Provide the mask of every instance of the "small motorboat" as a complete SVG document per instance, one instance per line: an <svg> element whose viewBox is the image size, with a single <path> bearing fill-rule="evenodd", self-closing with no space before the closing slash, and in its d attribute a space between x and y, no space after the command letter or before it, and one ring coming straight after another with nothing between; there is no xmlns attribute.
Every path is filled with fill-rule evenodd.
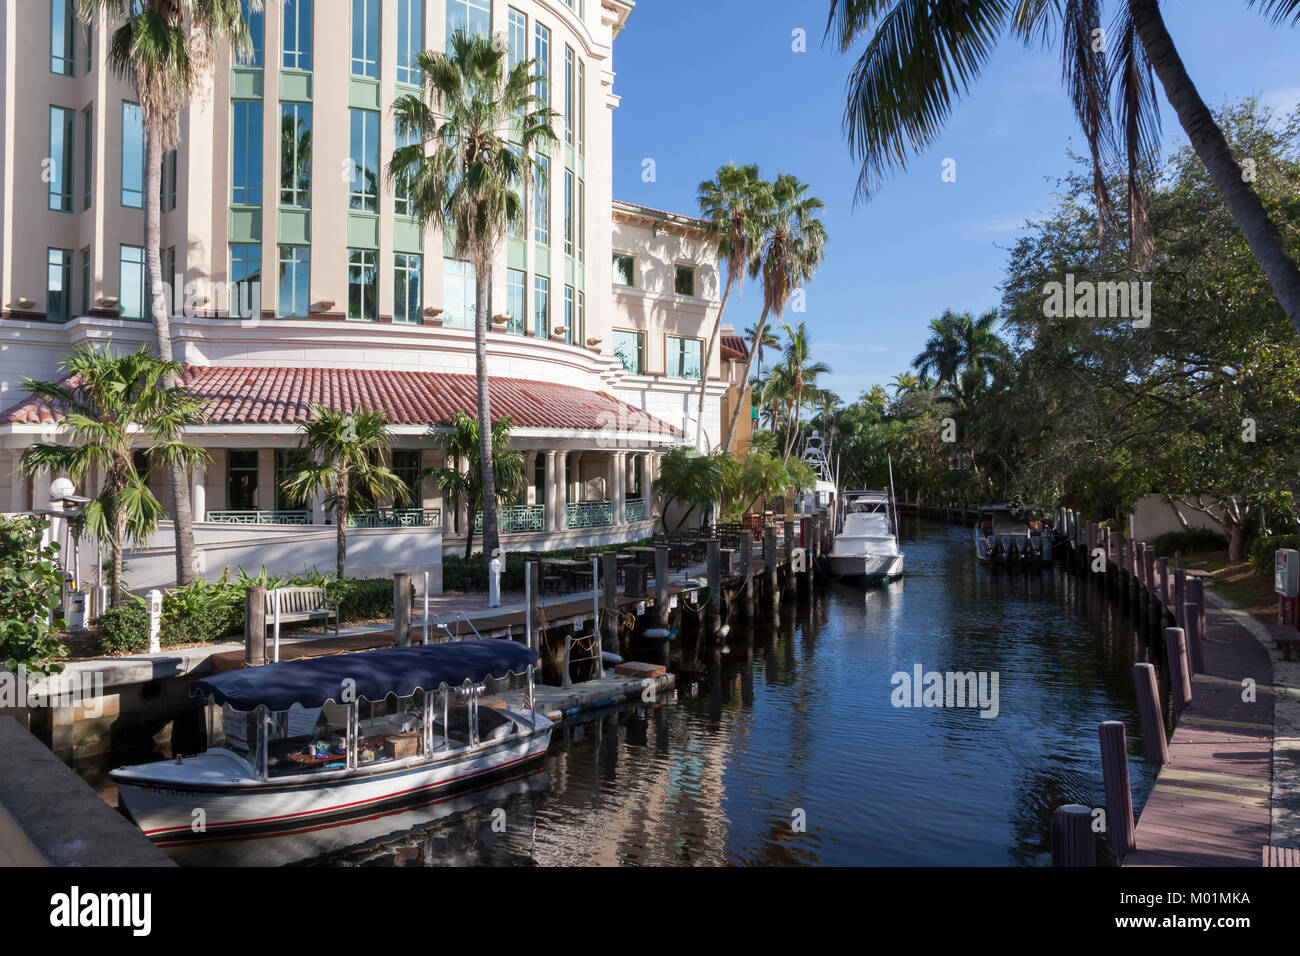
<svg viewBox="0 0 1300 956"><path fill-rule="evenodd" d="M513 773L547 751L553 724L535 709L533 674L539 655L521 643L497 639L387 649L285 662L217 674L193 682L190 694L207 700L208 747L205 753L116 769L109 773L131 818L154 842L174 842L317 824L483 783L501 773ZM528 679L522 706L478 706L487 681L519 675Z"/></svg>
<svg viewBox="0 0 1300 956"><path fill-rule="evenodd" d="M981 509L974 528L974 541L979 561L991 564L1018 565L1045 565L1051 563L1053 552L1053 533L1041 511L1035 507L1017 504L1000 504L987 506Z"/></svg>
<svg viewBox="0 0 1300 956"><path fill-rule="evenodd" d="M848 491L843 494L843 526L834 539L832 550L825 558L827 572L836 578L873 583L891 581L903 575L904 556L899 549L889 494L883 491Z"/></svg>

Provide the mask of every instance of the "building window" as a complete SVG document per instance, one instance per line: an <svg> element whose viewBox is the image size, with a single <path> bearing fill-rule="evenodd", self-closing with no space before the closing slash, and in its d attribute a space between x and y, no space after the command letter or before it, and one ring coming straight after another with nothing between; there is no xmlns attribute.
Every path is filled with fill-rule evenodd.
<svg viewBox="0 0 1300 956"><path fill-rule="evenodd" d="M578 334L577 341L585 346L587 341L585 317L585 293L579 291L578 296L578 309L577 324Z"/></svg>
<svg viewBox="0 0 1300 956"><path fill-rule="evenodd" d="M417 215L413 194L414 171L408 169L394 179L394 214L402 216L413 217ZM395 129L394 138L395 149L402 149L419 145L420 139L416 131Z"/></svg>
<svg viewBox="0 0 1300 956"><path fill-rule="evenodd" d="M577 342L581 345L581 340L577 337L574 291L572 286L566 285L564 289L564 311L565 341L570 344Z"/></svg>
<svg viewBox="0 0 1300 956"><path fill-rule="evenodd" d="M262 127L263 105L260 100L235 100L232 104L232 143L233 147L232 178L232 204L260 205L262 201Z"/></svg>
<svg viewBox="0 0 1300 956"><path fill-rule="evenodd" d="M545 339L550 337L549 318L549 278L537 275L534 280L534 336Z"/></svg>
<svg viewBox="0 0 1300 956"><path fill-rule="evenodd" d="M245 319L260 316L261 310L261 276L261 246L256 244L232 244L230 248L231 268L230 276L232 284L228 309L230 316Z"/></svg>
<svg viewBox="0 0 1300 956"><path fill-rule="evenodd" d="M67 322L70 317L71 299L72 251L57 249L47 249L47 283L46 320L54 322Z"/></svg>
<svg viewBox="0 0 1300 956"><path fill-rule="evenodd" d="M586 100L585 89L585 63L580 58L577 65L578 69L578 88L576 109L577 115L577 127L578 149L579 155L585 155L585 104Z"/></svg>
<svg viewBox="0 0 1300 956"><path fill-rule="evenodd" d="M452 38L457 32L472 36L488 37L491 27L491 7L490 0L446 0L446 34L448 49L450 51Z"/></svg>
<svg viewBox="0 0 1300 956"><path fill-rule="evenodd" d="M352 0L352 22L351 71L352 75L378 79L379 32L379 0Z"/></svg>
<svg viewBox="0 0 1300 956"><path fill-rule="evenodd" d="M696 270L694 266L683 265L677 264L674 268L674 292L679 295L695 297L696 293Z"/></svg>
<svg viewBox="0 0 1300 956"><path fill-rule="evenodd" d="M394 449L392 453L392 461L391 470L401 480L408 490L408 496L401 506L415 508L421 508L423 504L421 489L421 482L419 476L422 469L421 462L421 452L417 450L408 450Z"/></svg>
<svg viewBox="0 0 1300 956"><path fill-rule="evenodd" d="M612 334L612 343L614 355L619 359L626 371L632 374L643 374L644 346L644 333L615 329Z"/></svg>
<svg viewBox="0 0 1300 956"><path fill-rule="evenodd" d="M308 461L308 454L301 449L292 448L288 449L276 449L274 465L275 509L279 511L301 510L303 505L291 499L285 490L285 485L300 467Z"/></svg>
<svg viewBox="0 0 1300 956"><path fill-rule="evenodd" d="M423 0L398 0L397 11L397 34L396 79L398 83L421 86L422 78L416 57L423 49Z"/></svg>
<svg viewBox="0 0 1300 956"><path fill-rule="evenodd" d="M81 302L80 314L85 315L90 313L91 291L91 247L84 247L80 252L81 278Z"/></svg>
<svg viewBox="0 0 1300 956"><path fill-rule="evenodd" d="M476 287L474 268L469 262L447 258L444 260L443 277L443 325L452 328L471 329L475 328Z"/></svg>
<svg viewBox="0 0 1300 956"><path fill-rule="evenodd" d="M565 254L572 257L574 253L574 173L566 168L565 173L564 218L564 236Z"/></svg>
<svg viewBox="0 0 1300 956"><path fill-rule="evenodd" d="M241 0L241 13L248 30L251 49L248 60L244 61L244 65L249 65L260 68L264 65L264 7L254 10L250 0Z"/></svg>
<svg viewBox="0 0 1300 956"><path fill-rule="evenodd" d="M536 157L534 192L535 205L534 214L534 242L549 244L550 199L549 192L549 158L540 155Z"/></svg>
<svg viewBox="0 0 1300 956"><path fill-rule="evenodd" d="M304 103L281 103L280 170L280 204L288 207L311 208L312 125L312 105Z"/></svg>
<svg viewBox="0 0 1300 956"><path fill-rule="evenodd" d="M175 209L176 203L177 149L165 151L161 165L160 186L160 212L167 212Z"/></svg>
<svg viewBox="0 0 1300 956"><path fill-rule="evenodd" d="M279 259L277 315L284 318L307 318L309 314L310 274L310 247L283 245L279 247Z"/></svg>
<svg viewBox="0 0 1300 956"><path fill-rule="evenodd" d="M525 293L526 275L522 270L507 269L507 314L508 318L507 331L513 334L525 334Z"/></svg>
<svg viewBox="0 0 1300 956"><path fill-rule="evenodd" d="M227 509L234 511L257 511L258 471L258 452L254 450L228 450L227 455Z"/></svg>
<svg viewBox="0 0 1300 956"><path fill-rule="evenodd" d="M549 106L550 98L549 90L550 64L549 58L550 30L543 25L537 24L535 30L535 42L534 57L537 61L537 95L541 102L540 107L544 109Z"/></svg>
<svg viewBox="0 0 1300 956"><path fill-rule="evenodd" d="M395 263L394 268L395 280L393 321L398 322L416 324L421 321L422 307L422 258L418 255L397 253L394 258Z"/></svg>
<svg viewBox="0 0 1300 956"><path fill-rule="evenodd" d="M84 53L85 60L84 65L85 75L88 75L92 70L94 65L93 42L93 13L86 21L82 23L82 33Z"/></svg>
<svg viewBox="0 0 1300 956"><path fill-rule="evenodd" d="M698 339L683 338L668 336L666 342L666 374L672 377L702 380L701 360L702 341Z"/></svg>
<svg viewBox="0 0 1300 956"><path fill-rule="evenodd" d="M93 195L94 162L93 107L88 106L82 111L83 127L83 210L89 209L92 203Z"/></svg>
<svg viewBox="0 0 1300 956"><path fill-rule="evenodd" d="M283 22L282 41L283 51L282 66L287 69L312 70L312 0L283 0Z"/></svg>
<svg viewBox="0 0 1300 956"><path fill-rule="evenodd" d="M50 69L52 73L65 76L75 76L75 19L72 7L72 0L50 0Z"/></svg>
<svg viewBox="0 0 1300 956"><path fill-rule="evenodd" d="M122 244L120 248L119 288L119 317L125 319L140 319L144 318L146 276L144 248Z"/></svg>
<svg viewBox="0 0 1300 956"><path fill-rule="evenodd" d="M376 212L378 205L379 159L379 112L352 108L350 112L350 149L351 169L349 203L352 209Z"/></svg>
<svg viewBox="0 0 1300 956"><path fill-rule="evenodd" d="M575 57L573 49L566 45L564 56L564 101L563 105L564 127L564 136L566 144L574 145L575 83Z"/></svg>
<svg viewBox="0 0 1300 956"><path fill-rule="evenodd" d="M121 185L121 205L134 208L143 208L144 141L141 111L137 104L124 102L122 106Z"/></svg>
<svg viewBox="0 0 1300 956"><path fill-rule="evenodd" d="M72 179L74 166L73 153L74 143L75 115L72 110L51 106L49 112L48 191L48 209L67 213L72 211Z"/></svg>
<svg viewBox="0 0 1300 956"><path fill-rule="evenodd" d="M614 285L630 287L635 287L635 258L631 255L619 253L613 253L613 281Z"/></svg>
<svg viewBox="0 0 1300 956"><path fill-rule="evenodd" d="M578 179L578 203L577 220L578 242L578 263L585 263L585 180Z"/></svg>
<svg viewBox="0 0 1300 956"><path fill-rule="evenodd" d="M349 250L348 293L348 319L376 321L378 317L378 283L377 252L373 250Z"/></svg>
<svg viewBox="0 0 1300 956"><path fill-rule="evenodd" d="M161 256L161 271L164 285L170 290L175 289L176 271L176 255L175 246L169 246ZM174 296L168 295L168 301L174 301Z"/></svg>
<svg viewBox="0 0 1300 956"><path fill-rule="evenodd" d="M512 70L527 57L526 43L527 39L526 15L511 7L508 12L508 68Z"/></svg>

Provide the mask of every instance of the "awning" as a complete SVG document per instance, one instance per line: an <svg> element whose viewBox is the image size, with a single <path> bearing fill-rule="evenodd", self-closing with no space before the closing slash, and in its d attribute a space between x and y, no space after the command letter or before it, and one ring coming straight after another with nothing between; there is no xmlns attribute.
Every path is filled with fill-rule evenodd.
<svg viewBox="0 0 1300 956"><path fill-rule="evenodd" d="M289 661L223 673L191 683L190 696L213 697L215 701L245 712L265 705L270 711L287 711L294 704L316 708L328 701L359 699L379 701L391 694L406 698L421 689L432 693L444 684L455 688L468 679L474 683L521 673L538 663L537 653L513 640L489 639L334 655L298 661Z"/></svg>

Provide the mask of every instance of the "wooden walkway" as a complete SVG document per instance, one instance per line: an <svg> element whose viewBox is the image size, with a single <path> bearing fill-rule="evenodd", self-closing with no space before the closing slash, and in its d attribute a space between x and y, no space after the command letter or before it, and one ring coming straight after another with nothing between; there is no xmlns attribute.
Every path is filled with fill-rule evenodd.
<svg viewBox="0 0 1300 956"><path fill-rule="evenodd" d="M1207 638L1202 642L1205 672L1193 678L1193 705L1178 718L1169 745L1170 762L1163 767L1142 811L1136 830L1137 851L1125 857L1124 866L1261 866L1263 849L1270 841L1271 776L1273 728L1272 667L1268 653L1248 631L1219 609L1207 607ZM1244 678L1252 678L1256 685L1256 702L1242 702Z"/></svg>

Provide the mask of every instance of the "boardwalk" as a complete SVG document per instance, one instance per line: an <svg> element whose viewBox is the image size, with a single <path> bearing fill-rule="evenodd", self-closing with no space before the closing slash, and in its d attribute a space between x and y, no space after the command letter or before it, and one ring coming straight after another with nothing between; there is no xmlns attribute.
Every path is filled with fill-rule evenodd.
<svg viewBox="0 0 1300 956"><path fill-rule="evenodd" d="M1273 720L1272 668L1269 655L1252 635L1223 610L1207 608L1208 638L1203 642L1205 671L1193 679L1193 706L1179 717L1169 745L1170 763L1163 768L1141 814L1136 831L1137 851L1124 859L1125 866L1260 866L1262 847L1269 843ZM1243 679L1254 679L1257 694L1255 702L1242 701Z"/></svg>

